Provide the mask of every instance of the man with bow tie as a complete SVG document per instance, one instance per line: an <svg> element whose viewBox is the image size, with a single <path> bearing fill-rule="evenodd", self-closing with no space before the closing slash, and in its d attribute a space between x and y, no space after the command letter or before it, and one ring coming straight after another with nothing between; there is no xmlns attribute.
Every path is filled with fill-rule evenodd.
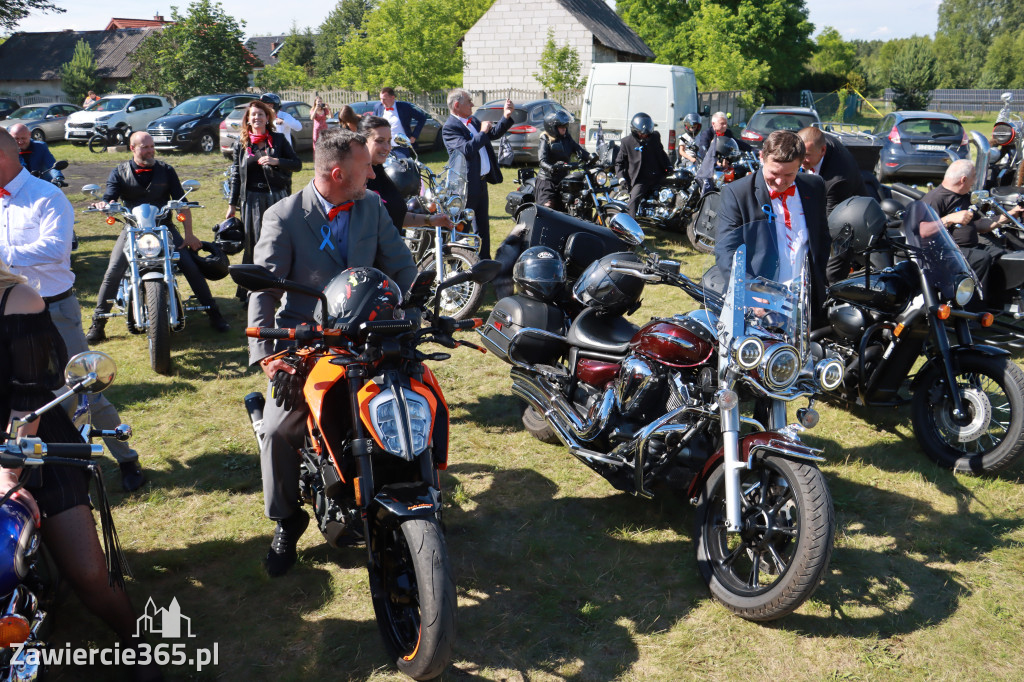
<svg viewBox="0 0 1024 682"><path fill-rule="evenodd" d="M365 137L346 129L329 129L321 133L316 143L314 178L303 190L273 205L264 215L261 233L254 250L253 263L267 267L274 275L320 290L347 267L373 266L391 277L405 293L418 273L413 257L377 194L367 191L367 181L374 177ZM287 409L272 399L266 403L261 433L261 462L266 516L278 523L270 549L264 561L267 573L273 577L284 575L296 561L296 544L310 520L300 506L298 447L302 446L307 409L303 403ZM314 323L315 298L272 290L252 292L249 298L249 326L294 328L304 323ZM249 364L259 364L275 389L297 377L295 368L274 355L282 349L269 340L249 339Z"/></svg>
<svg viewBox="0 0 1024 682"><path fill-rule="evenodd" d="M155 145L152 137L144 131L137 131L131 137L128 144L133 158L119 164L111 171L102 200L93 204L93 208L104 209L110 201L118 201L130 209L147 203L162 208L170 199L181 200L185 194L177 175L171 166L155 158ZM178 232L169 215L166 222L179 257L178 265L200 303L208 307L207 312L211 326L219 332L227 332L230 328L212 295L207 282L191 254L202 246L192 230L191 212L184 208L183 236ZM125 228L116 240L97 298L97 304L91 326L87 334L88 341L94 344L104 340L106 319L96 316L110 312L110 300L115 298L119 284L128 266L127 257L124 252Z"/></svg>
<svg viewBox="0 0 1024 682"><path fill-rule="evenodd" d="M372 113L387 120L392 130L392 139L399 134L405 135L413 145L416 142L426 121L426 117L407 102L396 100L395 90L391 87L387 86L381 88L379 102L375 104ZM392 151L397 157L411 158L411 153L403 147L393 147Z"/></svg>

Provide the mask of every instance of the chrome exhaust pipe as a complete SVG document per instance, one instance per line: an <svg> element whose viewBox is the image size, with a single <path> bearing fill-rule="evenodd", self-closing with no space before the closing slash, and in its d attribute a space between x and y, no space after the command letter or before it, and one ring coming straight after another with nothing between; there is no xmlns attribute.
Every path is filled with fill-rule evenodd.
<svg viewBox="0 0 1024 682"><path fill-rule="evenodd" d="M583 441L592 441L605 429L613 407L616 403L614 388L610 387L606 390L599 404L595 404L585 420L578 415L575 410L558 390L549 386L543 378L530 376L521 370L512 369L513 390L517 382L529 383L538 395L543 397L550 406L540 409L547 419L550 410L555 410L562 423L569 427L577 439Z"/></svg>

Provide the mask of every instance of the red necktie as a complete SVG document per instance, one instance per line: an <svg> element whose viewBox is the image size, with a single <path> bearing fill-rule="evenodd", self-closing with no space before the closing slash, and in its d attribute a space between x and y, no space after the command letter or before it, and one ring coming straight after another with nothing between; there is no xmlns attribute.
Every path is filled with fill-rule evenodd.
<svg viewBox="0 0 1024 682"><path fill-rule="evenodd" d="M340 212L346 212L350 210L354 204L354 201L349 201L334 207L329 210L328 215L328 220L333 221Z"/></svg>
<svg viewBox="0 0 1024 682"><path fill-rule="evenodd" d="M784 222L787 229L787 246L789 250L793 250L793 241L791 220L791 216L787 204L787 198L795 195L795 184L781 192L770 191L770 196L772 200L781 199L783 208L783 212Z"/></svg>
<svg viewBox="0 0 1024 682"><path fill-rule="evenodd" d="M7 196L11 196L10 192L4 188L0 188L0 198Z"/></svg>

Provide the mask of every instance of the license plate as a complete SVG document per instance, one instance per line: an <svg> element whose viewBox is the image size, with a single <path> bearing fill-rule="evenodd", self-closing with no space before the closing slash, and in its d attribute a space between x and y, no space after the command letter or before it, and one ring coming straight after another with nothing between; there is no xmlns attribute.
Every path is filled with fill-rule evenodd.
<svg viewBox="0 0 1024 682"><path fill-rule="evenodd" d="M89 137L91 133L84 131L71 131L68 133L69 137Z"/></svg>
<svg viewBox="0 0 1024 682"><path fill-rule="evenodd" d="M168 142L172 139L170 138L172 137L164 135L161 135L157 136L153 136L154 143L155 142Z"/></svg>
<svg viewBox="0 0 1024 682"><path fill-rule="evenodd" d="M944 145L928 144L920 144L916 146L917 150L922 151L932 151L943 152L947 149Z"/></svg>
<svg viewBox="0 0 1024 682"><path fill-rule="evenodd" d="M603 131L604 140L608 142L620 140L620 133L616 131ZM596 139L598 134L596 130L592 132L592 139Z"/></svg>

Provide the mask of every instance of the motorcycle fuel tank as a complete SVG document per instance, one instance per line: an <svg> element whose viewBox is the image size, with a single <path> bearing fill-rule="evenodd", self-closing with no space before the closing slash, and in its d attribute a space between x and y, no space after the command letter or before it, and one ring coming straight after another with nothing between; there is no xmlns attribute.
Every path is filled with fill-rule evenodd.
<svg viewBox="0 0 1024 682"><path fill-rule="evenodd" d="M634 353L673 367L687 367L705 363L714 351L714 337L694 319L678 317L670 320L656 319L643 326L634 336L629 345Z"/></svg>
<svg viewBox="0 0 1024 682"><path fill-rule="evenodd" d="M832 285L828 290L829 297L839 301L849 303L882 313L895 314L905 309L912 294L912 288L900 273L892 268L876 273L872 273L867 283L863 275L855 276Z"/></svg>

